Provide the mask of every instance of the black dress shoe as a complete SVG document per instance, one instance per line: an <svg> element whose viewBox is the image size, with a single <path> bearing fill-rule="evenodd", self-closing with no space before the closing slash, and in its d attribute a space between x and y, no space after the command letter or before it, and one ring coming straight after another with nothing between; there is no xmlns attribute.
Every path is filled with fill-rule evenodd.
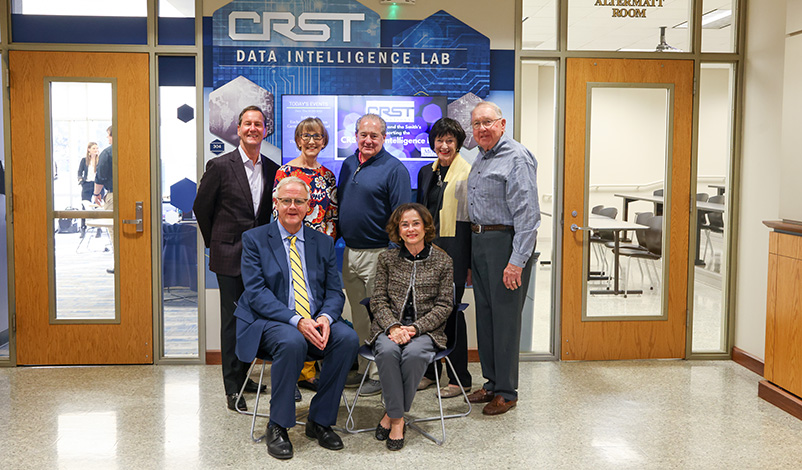
<svg viewBox="0 0 802 470"><path fill-rule="evenodd" d="M267 428L267 446L268 454L273 457L279 459L291 459L293 456L293 448L286 429L274 423L270 422Z"/></svg>
<svg viewBox="0 0 802 470"><path fill-rule="evenodd" d="M244 397L238 400L239 395L236 393L226 395L228 409L235 411L247 411L247 406Z"/></svg>
<svg viewBox="0 0 802 470"><path fill-rule="evenodd" d="M299 388L297 384L296 384L295 388L294 395L295 402L299 402L302 400L302 396Z"/></svg>
<svg viewBox="0 0 802 470"><path fill-rule="evenodd" d="M309 380L302 380L298 382L298 387L302 388L316 392L317 392L318 386L318 381L317 377Z"/></svg>
<svg viewBox="0 0 802 470"><path fill-rule="evenodd" d="M245 392L252 393L256 393L257 391L257 383L250 379L248 379L244 389ZM263 393L266 389L266 385L262 385L260 389L259 388L259 393Z"/></svg>
<svg viewBox="0 0 802 470"><path fill-rule="evenodd" d="M310 420L307 422L305 432L307 437L318 440L319 445L330 450L341 450L343 447L343 443L340 437L332 430L331 426L322 426Z"/></svg>

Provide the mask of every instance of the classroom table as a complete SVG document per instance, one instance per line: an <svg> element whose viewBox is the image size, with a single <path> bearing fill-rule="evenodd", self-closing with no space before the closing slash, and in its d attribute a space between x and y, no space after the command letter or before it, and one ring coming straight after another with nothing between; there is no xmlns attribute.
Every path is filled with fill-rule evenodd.
<svg viewBox="0 0 802 470"><path fill-rule="evenodd" d="M725 205L716 203L702 202L696 201L697 210L696 239L695 266L705 266L704 260L700 259L701 233L701 228L704 223L704 216L705 212L716 212L725 213ZM636 201L642 201L651 202L662 205L664 202L664 196L646 195L616 194L614 196L623 198L623 219L628 221L629 203ZM626 231L623 238L626 238Z"/></svg>
<svg viewBox="0 0 802 470"><path fill-rule="evenodd" d="M619 252L621 238L619 232L627 230L635 231L648 229L649 227L645 225L638 224L624 220L618 220L607 217L591 214L585 227L580 227L576 224L572 224L570 229L575 232L578 230L601 230L612 231L614 235L614 286L613 290L606 289L594 290L590 291L591 294L606 294L617 295L621 294L625 297L629 294L641 294L643 290L628 290L624 291L619 288L620 267Z"/></svg>

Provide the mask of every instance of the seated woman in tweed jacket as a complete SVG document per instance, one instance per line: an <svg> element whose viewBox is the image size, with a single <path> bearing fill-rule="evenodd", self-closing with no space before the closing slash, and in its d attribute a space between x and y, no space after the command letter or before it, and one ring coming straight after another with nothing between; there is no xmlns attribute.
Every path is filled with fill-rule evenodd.
<svg viewBox="0 0 802 470"><path fill-rule="evenodd" d="M435 228L432 217L422 204L408 203L400 206L391 215L387 227L389 238L401 247L387 250L379 256L376 269L375 283L370 305L374 317L371 326L371 339L382 387L386 411L375 432L376 439L387 441L387 449L400 450L404 444L404 413L409 411L419 383L427 367L438 350L446 348L445 324L453 306L453 268L451 258L441 249L431 243L435 236Z"/></svg>

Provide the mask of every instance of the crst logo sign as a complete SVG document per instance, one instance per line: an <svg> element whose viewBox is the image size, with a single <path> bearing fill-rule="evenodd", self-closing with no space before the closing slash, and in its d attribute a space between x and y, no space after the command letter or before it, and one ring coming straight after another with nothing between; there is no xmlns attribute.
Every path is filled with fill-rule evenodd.
<svg viewBox="0 0 802 470"><path fill-rule="evenodd" d="M365 113L378 115L388 122L414 122L415 106L413 101L387 101L367 100Z"/></svg>
<svg viewBox="0 0 802 470"><path fill-rule="evenodd" d="M233 40L270 41L272 30L296 42L327 42L331 37L331 30L330 23L342 22L342 42L350 42L352 22L365 21L365 13L322 13L306 12L301 14L296 18L291 12L263 12L261 16L256 12L250 11L238 11L229 13L229 37ZM237 20L244 20L256 24L261 24L261 32L237 32ZM299 33L291 31L297 26Z"/></svg>

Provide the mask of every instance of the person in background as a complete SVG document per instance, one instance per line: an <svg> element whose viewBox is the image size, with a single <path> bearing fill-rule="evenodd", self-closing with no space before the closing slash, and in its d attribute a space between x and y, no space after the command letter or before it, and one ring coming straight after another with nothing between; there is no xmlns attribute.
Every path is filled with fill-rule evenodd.
<svg viewBox="0 0 802 470"><path fill-rule="evenodd" d="M432 243L441 248L452 258L454 268L455 298L455 309L449 317L446 331L456 331L455 350L448 356L457 375L448 367L449 384L441 389L441 395L444 399L461 395L459 383L469 392L471 388L472 378L468 370L467 328L464 317L460 317L455 329L448 326L457 321L456 308L462 300L466 284L470 278L471 234L467 203L467 180L472 166L460 156L459 152L466 137L465 133L458 121L446 117L436 121L429 132L429 146L437 155L437 160L431 164L421 168L417 177L417 202L426 207L433 217L436 235ZM440 373L440 362L430 364L417 389L422 390L435 383L435 366Z"/></svg>
<svg viewBox="0 0 802 470"><path fill-rule="evenodd" d="M357 119L356 126L357 151L343 162L338 185L339 207L339 231L345 242L342 271L346 294L351 310L351 319L362 343L369 338L371 324L366 309L359 303L366 297L372 297L376 261L389 245L389 239L385 227L393 210L401 204L411 201L411 189L409 173L405 166L383 147L386 135L386 123L379 115L367 114ZM363 386L361 394L366 396L380 393L381 387L374 369ZM356 387L361 381L357 373L349 378L347 386ZM369 363L360 357L359 370L362 374Z"/></svg>
<svg viewBox="0 0 802 470"><path fill-rule="evenodd" d="M81 197L81 201L92 201L94 192L94 184L99 152L98 145L96 142L88 142L86 156L82 158L79 164L78 175L78 181L82 188ZM81 219L80 237L83 238L86 232L86 219ZM89 209L86 207L82 207L84 210Z"/></svg>
<svg viewBox="0 0 802 470"><path fill-rule="evenodd" d="M333 172L319 163L317 159L319 154L329 144L329 135L322 121L316 117L308 117L300 122L295 128L295 143L300 152L299 156L280 167L276 173L274 188L284 177L295 176L305 182L311 189L309 205L310 209L303 221L306 226L319 231L336 239L337 209L337 193L336 180ZM302 388L317 391L318 381L315 377L315 362L306 362L297 383ZM302 398L298 389L295 397L297 402ZM278 217L278 212L275 207L273 213L274 219Z"/></svg>
<svg viewBox="0 0 802 470"><path fill-rule="evenodd" d="M109 126L106 131L109 145L99 154L96 170L93 197L92 201L104 210L113 211L114 207L113 168L113 143L112 126ZM109 240L113 250L114 238L114 228L108 228ZM110 274L114 274L114 267L105 270Z"/></svg>
<svg viewBox="0 0 802 470"><path fill-rule="evenodd" d="M420 380L437 351L446 348L445 323L453 308L453 268L451 259L446 252L431 243L435 236L435 227L431 216L425 207L417 203L406 203L398 207L391 216L386 229L391 240L400 246L385 251L378 257L373 295L369 301L373 318L369 343L373 346L386 412L374 431L376 440L385 440L388 450L400 450L404 445L404 413L410 410Z"/></svg>

